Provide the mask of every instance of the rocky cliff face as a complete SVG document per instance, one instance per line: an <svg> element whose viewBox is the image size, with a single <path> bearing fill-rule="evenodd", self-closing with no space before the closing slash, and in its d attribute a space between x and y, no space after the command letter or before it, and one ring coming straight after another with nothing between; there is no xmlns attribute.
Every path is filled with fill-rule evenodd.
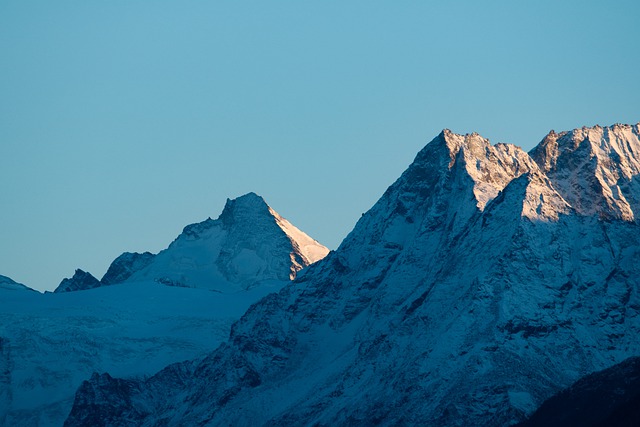
<svg viewBox="0 0 640 427"><path fill-rule="evenodd" d="M618 125L607 128L586 128L548 136L529 155L513 145L493 145L476 134L461 136L445 130L420 152L413 163L361 220L336 252L306 270L292 285L252 306L233 328L228 342L198 364L170 366L153 377L129 387L126 399L108 399L98 408L107 425L301 425L509 425L522 420L550 396L586 374L611 366L640 351L640 298L637 291L640 274L640 229L636 220L640 195L637 184L640 155L639 126ZM117 385L108 377L95 377L80 389L66 425L81 425L92 416L92 393Z"/></svg>

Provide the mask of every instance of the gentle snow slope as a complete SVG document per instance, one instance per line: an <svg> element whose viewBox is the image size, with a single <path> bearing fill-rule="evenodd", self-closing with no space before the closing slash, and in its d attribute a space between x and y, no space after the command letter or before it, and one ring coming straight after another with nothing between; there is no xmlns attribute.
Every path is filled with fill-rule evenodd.
<svg viewBox="0 0 640 427"><path fill-rule="evenodd" d="M61 425L71 408L74 392L83 380L89 378L94 371L107 371L123 377L153 374L170 363L202 356L212 350L228 336L230 325L242 315L250 305L270 292L279 290L286 282L272 281L242 292L225 294L203 290L168 287L152 283L136 283L103 287L86 291L42 294L35 292L16 292L0 289L0 365L4 373L0 390L7 397L0 402L0 425Z"/></svg>

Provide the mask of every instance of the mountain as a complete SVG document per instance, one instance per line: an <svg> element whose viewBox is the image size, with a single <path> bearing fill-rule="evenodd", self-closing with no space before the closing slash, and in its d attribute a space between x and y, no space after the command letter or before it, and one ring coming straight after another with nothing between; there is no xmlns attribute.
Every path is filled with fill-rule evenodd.
<svg viewBox="0 0 640 427"><path fill-rule="evenodd" d="M640 425L640 357L632 357L619 364L604 370L588 375L546 401L541 406L526 422L520 423L517 427L562 427L567 426L600 427L631 427Z"/></svg>
<svg viewBox="0 0 640 427"><path fill-rule="evenodd" d="M172 363L203 358L227 338L232 324L255 302L291 283L290 279L303 267L323 256L328 250L289 223L267 206L263 199L252 193L234 200L229 200L219 220L190 225L168 248L157 255L125 253L114 261L101 281L79 269L72 278L63 280L55 293L17 292L13 290L28 288L0 276L0 425L41 426L62 425L71 409L75 390L94 372L107 371L124 378L137 378L151 375ZM218 267L224 260L226 269Z"/></svg>
<svg viewBox="0 0 640 427"><path fill-rule="evenodd" d="M523 420L551 395L584 376L640 354L638 278L640 274L640 229L636 219L640 192L637 185L640 154L639 125L616 125L549 134L530 154L511 144L492 144L477 134L459 135L445 130L419 152L413 163L362 218L336 251L304 271L292 284L252 306L233 327L229 340L201 361L171 365L148 379L124 383L110 374L95 375L78 389L67 427L100 420L100 425L407 425L455 426L482 425L506 426Z"/></svg>
<svg viewBox="0 0 640 427"><path fill-rule="evenodd" d="M0 275L0 290L16 291L17 290L21 291L28 290L26 291L38 292L20 283L16 282L10 278L2 275Z"/></svg>
<svg viewBox="0 0 640 427"><path fill-rule="evenodd" d="M132 273L124 283L149 280L172 286L203 288L223 292L234 292L250 288L262 280L289 280L295 278L298 271L326 256L329 250L295 227L266 204L262 198L253 192L233 200L228 200L218 220L208 219L202 222L187 226L171 245L152 259L147 266Z"/></svg>
<svg viewBox="0 0 640 427"><path fill-rule="evenodd" d="M171 286L200 288L224 292L234 292L249 288L264 280L289 280L295 278L298 271L326 256L329 250L294 226L266 204L263 198L252 192L232 200L228 199L222 213L217 220L208 219L199 223L188 225L169 247L156 255L149 253L124 253L114 260L101 282L78 269L72 279L65 279L55 291L59 292L81 290L118 283L134 283L144 281L152 281Z"/></svg>
<svg viewBox="0 0 640 427"><path fill-rule="evenodd" d="M76 269L75 274L70 278L64 278L54 291L55 293L66 292L70 292L74 291L92 289L101 286L101 282L92 275L91 274L80 269Z"/></svg>

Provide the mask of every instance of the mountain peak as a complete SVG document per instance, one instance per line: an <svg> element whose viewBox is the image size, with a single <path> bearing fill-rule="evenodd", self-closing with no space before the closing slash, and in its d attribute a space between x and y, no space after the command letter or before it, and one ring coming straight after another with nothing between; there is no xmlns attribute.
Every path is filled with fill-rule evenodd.
<svg viewBox="0 0 640 427"><path fill-rule="evenodd" d="M536 165L522 149L512 144L498 144L492 145L489 140L474 132L470 134L461 135L445 130L442 134L449 150L451 161L448 168L453 168L456 163L460 163L460 170L471 178L477 208L483 210L487 203L497 196L499 192L503 190L510 181L529 171L537 169Z"/></svg>
<svg viewBox="0 0 640 427"><path fill-rule="evenodd" d="M219 218L225 225L233 223L235 219L240 218L268 215L270 214L269 207L263 198L255 193L251 192L234 199L227 199L225 206Z"/></svg>
<svg viewBox="0 0 640 427"><path fill-rule="evenodd" d="M169 247L157 255L137 255L136 266L129 268L130 261L127 256L123 268L128 275L125 282L130 282L151 280L173 286L204 288L224 292L234 292L251 288L263 281L272 280L288 281L295 278L299 270L323 258L329 252L326 248L295 227L267 205L263 198L252 192L234 199L228 199L218 219L210 219L186 226L183 231Z"/></svg>
<svg viewBox="0 0 640 427"><path fill-rule="evenodd" d="M56 293L90 289L100 287L101 285L100 281L91 274L80 269L76 269L74 274L72 278L67 278L63 279L59 285L54 291Z"/></svg>
<svg viewBox="0 0 640 427"><path fill-rule="evenodd" d="M597 126L580 128L558 134L551 132L529 153L541 169L550 179L559 193L580 215L597 215L604 218L632 221L640 210L640 185L635 177L640 173L640 137L639 126L617 124L607 127Z"/></svg>

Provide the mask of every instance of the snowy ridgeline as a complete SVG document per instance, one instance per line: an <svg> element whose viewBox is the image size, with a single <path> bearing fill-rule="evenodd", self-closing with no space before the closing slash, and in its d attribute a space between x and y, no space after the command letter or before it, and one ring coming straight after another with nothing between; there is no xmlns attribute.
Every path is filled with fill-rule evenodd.
<svg viewBox="0 0 640 427"><path fill-rule="evenodd" d="M304 271L293 284L253 305L233 327L227 342L198 362L172 365L150 378L133 382L108 375L94 376L79 388L67 426L84 425L96 420L111 420L106 424L157 425L487 425L506 426L523 420L551 395L589 373L610 367L640 353L640 297L638 290L640 271L640 186L640 126L616 125L549 134L530 154L510 144L492 145L478 134L458 135L445 130L419 153L413 163L361 220L337 250Z"/></svg>
<svg viewBox="0 0 640 427"><path fill-rule="evenodd" d="M228 337L231 326L253 303L287 285L300 269L323 257L329 250L296 228L266 205L263 199L252 193L229 202L219 219L191 225L165 250L158 255L126 253L116 259L102 279L98 280L88 273L78 270L72 278L63 280L55 293L41 294L0 275L0 425L40 426L61 425L70 412L76 389L96 371L128 378L152 375L171 363L201 358L213 350Z"/></svg>

